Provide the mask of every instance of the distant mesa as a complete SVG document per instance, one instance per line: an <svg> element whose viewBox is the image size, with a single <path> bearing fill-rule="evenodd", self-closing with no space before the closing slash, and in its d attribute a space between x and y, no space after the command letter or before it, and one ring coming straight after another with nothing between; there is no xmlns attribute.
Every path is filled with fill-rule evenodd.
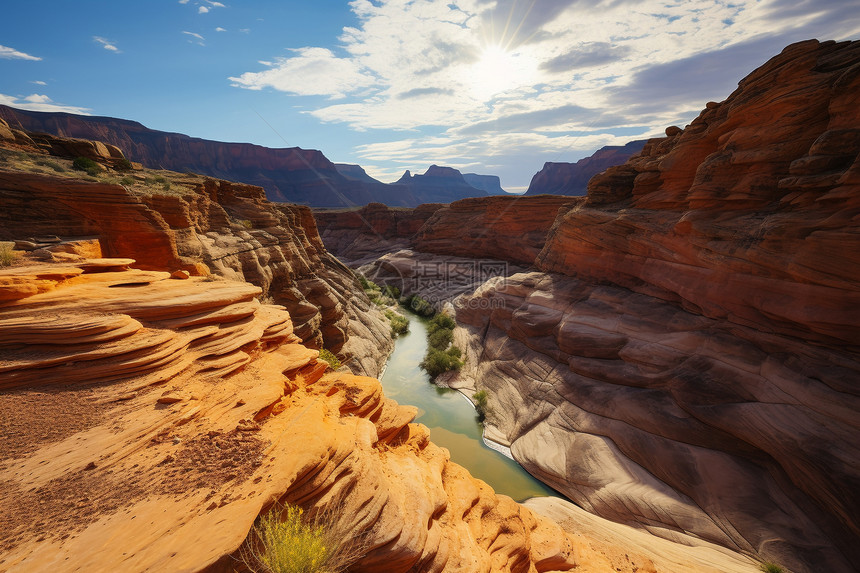
<svg viewBox="0 0 860 573"><path fill-rule="evenodd" d="M498 177L469 174L468 178L477 183L472 185L461 172L454 168L435 165L431 165L423 175L412 175L408 169L395 184L405 186L417 197L420 203L449 203L460 199L478 197L485 197L491 194L506 194L500 186ZM498 192L488 192L487 187L493 188L492 182L487 180L494 180Z"/></svg>
<svg viewBox="0 0 860 573"><path fill-rule="evenodd" d="M450 168L433 167L424 175L436 178L451 177L460 181L452 186L433 179L416 182L407 186L383 183L371 177L358 165L334 164L321 151L298 148L269 148L253 144L220 142L192 137L183 134L153 130L135 121L114 118L61 113L28 111L0 105L0 118L6 120L11 128L103 142L122 150L128 159L149 168L199 173L206 176L260 186L264 189L269 200L319 207L350 207L379 202L392 206L414 206L428 202L448 202L468 197L485 196L485 192L469 185L458 171ZM453 173L443 176L449 168Z"/></svg>
<svg viewBox="0 0 860 573"><path fill-rule="evenodd" d="M553 162L548 162L532 179L526 195L551 194L557 195L580 196L586 196L588 182L593 176L611 167L625 163L628 159L642 150L647 140L635 140L623 146L607 146L603 147L590 156L573 163Z"/></svg>
<svg viewBox="0 0 860 573"><path fill-rule="evenodd" d="M471 173L465 173L463 176L464 180L471 186L484 191L489 195L505 195L507 192L501 187L501 183L498 176L490 175L482 175Z"/></svg>

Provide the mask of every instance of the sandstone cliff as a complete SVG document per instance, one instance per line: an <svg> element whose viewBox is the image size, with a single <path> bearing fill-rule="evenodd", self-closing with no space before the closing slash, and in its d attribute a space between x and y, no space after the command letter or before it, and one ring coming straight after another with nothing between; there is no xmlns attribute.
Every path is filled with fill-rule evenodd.
<svg viewBox="0 0 860 573"><path fill-rule="evenodd" d="M860 365L860 260L860 160L860 43L807 42L791 46L742 81L726 102L710 104L692 124L646 144L640 155L591 179L587 201L560 213L536 262L539 271L489 282L463 303L457 319L471 326L460 342L470 347L463 382L489 391L493 431L530 470L591 511L674 539L689 535L781 562L793 571L852 571L860 556L860 468L860 428L858 424Z"/></svg>
<svg viewBox="0 0 860 573"><path fill-rule="evenodd" d="M539 172L534 175L525 194L529 195L548 194L575 196L586 196L587 187L591 178L611 167L625 163L632 156L640 152L645 144L646 140L636 140L622 146L607 146L603 147L590 156L579 160L575 163L555 162L547 162Z"/></svg>
<svg viewBox="0 0 860 573"><path fill-rule="evenodd" d="M286 306L292 315L296 332L307 345L339 353L356 373L378 375L392 346L385 320L364 294L351 272L327 252L319 238L313 216L307 207L269 203L261 188L192 175L166 172L126 175L124 182L109 173L83 180L69 168L62 172L23 172L10 163L0 166L0 239L13 240L42 235L68 237L96 236L103 255L134 257L138 268L186 270L193 274L213 273L259 285L264 296ZM37 152L28 160L33 169L39 169Z"/></svg>

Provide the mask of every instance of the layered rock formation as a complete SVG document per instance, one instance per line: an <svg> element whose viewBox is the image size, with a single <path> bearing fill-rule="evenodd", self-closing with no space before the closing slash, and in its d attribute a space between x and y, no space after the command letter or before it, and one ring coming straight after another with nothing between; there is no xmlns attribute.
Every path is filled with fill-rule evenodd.
<svg viewBox="0 0 860 573"><path fill-rule="evenodd" d="M319 234L326 247L340 259L351 263L356 262L360 264L376 258L385 253L411 247L413 239L432 214L444 206L440 204L425 204L413 209L401 209L389 207L380 203L371 203L359 209L344 210L330 209L316 209L312 212L317 222Z"/></svg>
<svg viewBox="0 0 860 573"><path fill-rule="evenodd" d="M220 142L150 129L137 122L109 117L85 116L66 113L28 111L0 105L0 119L5 120L5 127L0 127L0 138L14 128L20 132L40 132L39 138L64 139L75 138L97 142L104 147L109 144L111 154L123 150L128 159L150 168L199 173L210 177L242 182L262 187L271 201L301 204L317 207L352 207L378 202L393 206L417 206L424 203L449 202L466 197L485 196L490 188L501 193L498 177L469 174L478 187L471 186L456 169L431 166L424 175L406 176L395 184L385 184L367 175L359 165L334 164L319 151L299 148L269 148L253 144ZM54 134L61 137L53 138L45 134Z"/></svg>
<svg viewBox="0 0 860 573"><path fill-rule="evenodd" d="M647 140L636 140L622 146L607 146L603 147L590 156L579 160L575 163L555 162L547 162L539 172L534 175L525 194L529 195L548 194L574 196L585 196L590 178L612 167L625 163L630 157L640 152Z"/></svg>
<svg viewBox="0 0 860 573"><path fill-rule="evenodd" d="M781 562L793 571L852 571L859 558L860 427L858 423L860 364L860 277L857 273L860 238L860 127L860 43L809 42L793 45L745 79L724 103L711 103L689 127L668 129L666 138L649 141L640 155L591 179L588 200L560 214L536 263L540 271L491 281L462 303L457 319L471 327L460 339L469 349L462 385L488 389L494 437L510 445L515 456L531 471L591 511L672 538L694 537Z"/></svg>
<svg viewBox="0 0 860 573"><path fill-rule="evenodd" d="M466 173L462 174L465 181L471 186L477 189L483 190L488 195L505 195L506 191L501 186L501 182L499 177L494 175L483 175L472 173Z"/></svg>
<svg viewBox="0 0 860 573"><path fill-rule="evenodd" d="M262 287L263 295L290 309L298 336L312 348L327 348L340 354L357 373L376 375L381 370L392 345L385 320L363 293L351 272L326 251L317 233L314 219L307 207L268 203L261 188L196 176L162 172L167 189L80 179L71 172L54 174L26 173L10 168L0 170L0 239L15 240L49 233L67 237L96 236L104 256L127 256L136 259L138 268L184 270L196 275L211 272L230 278L244 280Z"/></svg>

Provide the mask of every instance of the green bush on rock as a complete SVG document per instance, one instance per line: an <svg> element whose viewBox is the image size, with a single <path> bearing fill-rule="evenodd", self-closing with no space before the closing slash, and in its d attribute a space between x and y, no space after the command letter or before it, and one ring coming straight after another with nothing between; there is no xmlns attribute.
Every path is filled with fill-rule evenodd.
<svg viewBox="0 0 860 573"><path fill-rule="evenodd" d="M409 331L409 322L407 318L391 310L385 310L384 314L390 322L391 332L391 336L394 338Z"/></svg>

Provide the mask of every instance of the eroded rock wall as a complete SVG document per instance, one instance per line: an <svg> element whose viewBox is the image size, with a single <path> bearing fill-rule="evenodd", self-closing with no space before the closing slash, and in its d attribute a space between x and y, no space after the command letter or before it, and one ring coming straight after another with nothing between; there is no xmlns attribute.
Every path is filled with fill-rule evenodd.
<svg viewBox="0 0 860 573"><path fill-rule="evenodd" d="M35 235L98 236L105 257L121 254L134 258L139 269L185 269L196 275L210 271L219 275L252 283L264 289L261 295L289 308L298 334L307 345L339 352L358 373L378 375L392 345L385 320L365 296L350 271L324 249L309 208L292 205L277 205L266 201L262 188L178 173L170 192L135 194L121 185L83 181L68 177L0 170L0 236L6 239L19 239Z"/></svg>

